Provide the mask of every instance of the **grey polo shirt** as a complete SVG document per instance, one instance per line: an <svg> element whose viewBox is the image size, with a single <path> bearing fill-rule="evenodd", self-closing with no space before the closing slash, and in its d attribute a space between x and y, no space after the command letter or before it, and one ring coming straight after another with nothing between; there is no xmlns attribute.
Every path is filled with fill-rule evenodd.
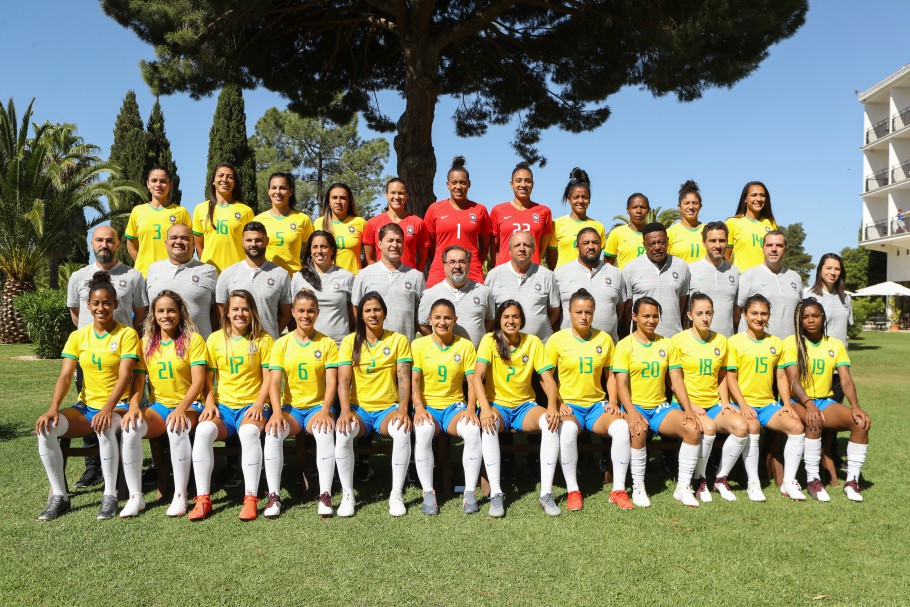
<svg viewBox="0 0 910 607"><path fill-rule="evenodd" d="M595 299L595 308L592 326L613 336L614 343L618 342L618 326L617 305L623 303L626 299L620 270L614 266L604 262L602 258L597 266L591 270L579 260L575 260L558 267L554 272L562 303L562 314L561 329L569 328L572 324L569 314L569 304L571 296L578 290L583 288L589 291Z"/></svg>
<svg viewBox="0 0 910 607"><path fill-rule="evenodd" d="M357 307L365 294L372 291L379 292L386 304L388 311L384 325L385 329L402 334L410 341L415 338L417 328L415 319L420 299L426 288L423 274L415 269L402 263L395 269L390 269L380 260L360 270L354 280L351 298L352 303Z"/></svg>
<svg viewBox="0 0 910 607"><path fill-rule="evenodd" d="M355 277L351 272L333 265L321 277L321 289L318 290L298 272L294 273L291 282L291 297L292 301L298 291L305 288L312 291L316 294L320 310L315 326L316 330L331 338L339 345L344 337L353 332L354 327L350 326L349 307L353 285Z"/></svg>
<svg viewBox="0 0 910 607"><path fill-rule="evenodd" d="M794 315L796 307L802 296L803 289L802 278L794 271L783 268L776 275L763 263L745 271L741 274L737 305L743 307L746 301L751 295L760 294L766 297L771 304L770 317L767 332L782 339L794 334ZM739 325L739 331L746 330L745 309Z"/></svg>
<svg viewBox="0 0 910 607"><path fill-rule="evenodd" d="M230 291L241 289L249 290L256 302L263 329L276 340L284 327L278 327L278 305L283 304L291 304L290 279L286 270L270 261L265 261L261 267L254 268L247 264L246 259L224 269L216 283L216 303L226 305Z"/></svg>
<svg viewBox="0 0 910 607"><path fill-rule="evenodd" d="M218 272L214 266L192 259L184 264L174 264L168 259L155 262L149 266L146 279L148 298L150 303L163 290L172 290L181 296L186 304L188 313L195 323L204 340L213 332L210 317L211 306L215 303L215 295Z"/></svg>
<svg viewBox="0 0 910 607"><path fill-rule="evenodd" d="M113 315L116 321L128 327L133 327L133 320L134 308L148 307L148 300L146 290L146 281L140 272L118 261L109 271L112 283L117 293L118 306ZM68 282L67 295L67 307L79 309L77 328L82 328L91 324L93 320L88 311L87 305L89 294L88 286L95 272L105 271L94 262L72 273Z"/></svg>
<svg viewBox="0 0 910 607"><path fill-rule="evenodd" d="M739 287L740 273L737 267L725 260L717 267L704 257L688 264L690 279L688 294L691 295L696 292L700 292L710 296L713 302L714 314L711 329L728 338L734 334L733 318L733 312Z"/></svg>
<svg viewBox="0 0 910 607"><path fill-rule="evenodd" d="M803 294L804 298L813 297L820 302L825 312L827 323L827 332L829 336L837 338L847 345L847 336L848 327L854 324L851 295L847 294L843 303L836 293L829 293L822 287L822 294L818 295L807 288Z"/></svg>
<svg viewBox="0 0 910 607"><path fill-rule="evenodd" d="M680 297L688 296L690 277L688 266L681 258L669 255L660 269L645 255L628 262L621 272L627 300L631 299L633 303L641 297L650 296L659 302L661 307L661 318L656 330L658 334L669 338L682 330L682 320L680 314Z"/></svg>
<svg viewBox="0 0 910 607"><path fill-rule="evenodd" d="M495 317L495 303L491 290L486 286L470 280L459 290L453 287L444 280L424 292L420 302L418 316L421 325L429 325L428 320L433 303L440 299L446 299L454 304L458 320L454 328L454 333L470 340L477 349L481 339L486 332L485 321L492 321Z"/></svg>
<svg viewBox="0 0 910 607"><path fill-rule="evenodd" d="M517 300L522 306L526 321L523 332L537 336L545 343L553 332L548 317L548 308L560 306L560 297L553 271L532 263L526 274L520 275L513 269L511 261L495 266L488 274L484 283L492 292L496 306L509 299Z"/></svg>

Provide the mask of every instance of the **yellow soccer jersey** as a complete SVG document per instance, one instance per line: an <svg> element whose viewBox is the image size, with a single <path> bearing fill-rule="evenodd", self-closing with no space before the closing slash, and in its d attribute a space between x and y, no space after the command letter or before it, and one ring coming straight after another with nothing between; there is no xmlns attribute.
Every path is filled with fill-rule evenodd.
<svg viewBox="0 0 910 607"><path fill-rule="evenodd" d="M214 398L216 402L233 409L239 409L256 402L265 379L274 341L270 335L263 331L253 342L252 348L249 340L243 336L231 338L230 344L226 344L224 330L218 330L210 335L207 341L210 364L209 369L215 372L216 381Z"/></svg>
<svg viewBox="0 0 910 607"><path fill-rule="evenodd" d="M158 209L146 203L137 206L132 209L124 235L127 239L136 240L138 244L138 253L135 263L135 268L145 276L150 264L167 258L166 241L166 234L171 225L181 223L189 226L191 222L190 215L186 209L176 204L172 204L166 207Z"/></svg>
<svg viewBox="0 0 910 607"><path fill-rule="evenodd" d="M709 341L703 342L688 329L673 336L671 340L682 368L686 390L691 404L707 409L717 405L720 401L718 385L719 370L726 367L727 355L727 339L722 335L713 331Z"/></svg>
<svg viewBox="0 0 910 607"><path fill-rule="evenodd" d="M613 340L609 333L594 329L591 336L585 341L572 334L572 329L568 328L558 331L549 338L545 348L549 362L557 368L560 394L564 402L579 406L588 407L606 399L602 378L603 371L611 368L614 350Z"/></svg>
<svg viewBox="0 0 910 607"><path fill-rule="evenodd" d="M334 340L318 332L314 334L313 339L304 344L300 342L296 334L293 332L280 337L274 344L269 362L269 370L281 370L284 374L286 385L282 400L284 405L290 405L301 410L323 405L325 398L325 379L326 369L338 368L338 349Z"/></svg>
<svg viewBox="0 0 910 607"><path fill-rule="evenodd" d="M139 361L134 372L147 374L150 388L148 402L157 402L169 408L173 408L180 404L192 384L191 366L208 366L208 354L205 340L197 333L193 333L184 356L178 356L174 340L160 342L159 347L151 357L146 357L147 337L142 337Z"/></svg>
<svg viewBox="0 0 910 607"><path fill-rule="evenodd" d="M439 346L431 335L418 338L412 343L413 365L412 370L423 374L423 400L426 406L435 409L443 409L457 402L465 402L463 383L466 375L473 374L476 360L476 353L471 341L456 335L453 342L448 348Z"/></svg>
<svg viewBox="0 0 910 607"><path fill-rule="evenodd" d="M668 249L669 254L683 259L686 263L690 263L704 257L705 249L702 239L703 224L691 229L683 226L681 222L677 222L670 227L667 231L668 241L669 242Z"/></svg>
<svg viewBox="0 0 910 607"><path fill-rule="evenodd" d="M806 339L807 353L807 363L809 367L811 385L802 385L809 398L816 399L833 398L832 382L834 370L842 366L852 366L844 344L839 339L831 337L825 337L818 343L814 343ZM791 335L784 340L784 362L782 366L787 367L797 365L797 350L796 337Z"/></svg>
<svg viewBox="0 0 910 607"><path fill-rule="evenodd" d="M360 365L353 368L353 378L350 394L351 404L356 404L368 411L379 411L398 403L397 376L397 363L412 362L411 350L407 339L402 335L385 329L381 338L373 345L364 342L361 350ZM355 335L351 333L343 339L340 347L338 365L352 365L352 357Z"/></svg>
<svg viewBox="0 0 910 607"><path fill-rule="evenodd" d="M356 275L361 267L362 235L367 222L361 217L348 216L342 221L332 220L332 226L338 250L334 264ZM323 217L318 217L314 224L314 230L324 229Z"/></svg>
<svg viewBox="0 0 910 607"><path fill-rule="evenodd" d="M738 333L727 340L728 348L726 368L737 372L737 381L741 392L747 404L753 407L762 407L776 401L773 391L776 369L784 367L784 347L781 338L768 334L760 341L753 340L744 333Z"/></svg>
<svg viewBox="0 0 910 607"><path fill-rule="evenodd" d="M643 344L633 334L626 337L617 344L613 359L613 373L628 373L632 403L646 409L652 409L666 402L665 381L669 369L680 368L678 357L670 339L657 335L651 344Z"/></svg>
<svg viewBox="0 0 910 607"><path fill-rule="evenodd" d="M126 358L139 359L139 339L135 330L130 327L117 323L113 330L103 335L98 335L94 329L94 324L86 326L71 333L62 351L62 357L69 358L77 361L82 369L84 377L82 389L79 394L79 401L93 409L101 409L110 397L119 377L119 369L121 360ZM129 385L119 399L126 400L129 395Z"/></svg>
<svg viewBox="0 0 910 607"><path fill-rule="evenodd" d="M243 226L253 220L254 214L251 208L244 204L239 202L223 205L216 204L213 214L213 222L209 222L207 217L209 202L205 201L196 206L193 213L192 229L195 235L204 237L204 246L200 261L214 266L221 272L226 268L246 258L242 243Z"/></svg>
<svg viewBox="0 0 910 607"><path fill-rule="evenodd" d="M591 227L597 231L601 239L601 247L605 249L607 240L605 229L602 223L590 218L580 221L568 215L554 219L554 230L550 235L547 248L557 251L557 259L556 268L578 259L578 253L576 243L578 233L582 228Z"/></svg>
<svg viewBox="0 0 910 607"><path fill-rule="evenodd" d="M729 234L727 248L732 249L733 253L732 263L742 272L752 267L760 265L764 262L762 243L765 234L777 228L777 224L767 219L757 221L744 217L731 217L726 220Z"/></svg>
<svg viewBox="0 0 910 607"><path fill-rule="evenodd" d="M531 381L533 372L541 373L554 368L549 362L541 340L535 336L522 333L519 345L511 351L509 363L502 360L497 351L493 333L488 333L482 338L477 351L477 361L487 363L485 391L488 400L506 408L514 408L526 402L535 400Z"/></svg>
<svg viewBox="0 0 910 607"><path fill-rule="evenodd" d="M641 233L627 225L614 228L610 231L604 251L605 255L616 258L616 264L618 268L622 269L627 263L644 254L645 250L643 243L643 237Z"/></svg>
<svg viewBox="0 0 910 607"><path fill-rule="evenodd" d="M266 211L253 218L265 225L269 239L266 255L267 259L287 270L289 274L299 271L301 267L301 250L308 240L313 231L313 225L309 217L304 213L297 211L292 211L287 217L273 215L272 211Z"/></svg>

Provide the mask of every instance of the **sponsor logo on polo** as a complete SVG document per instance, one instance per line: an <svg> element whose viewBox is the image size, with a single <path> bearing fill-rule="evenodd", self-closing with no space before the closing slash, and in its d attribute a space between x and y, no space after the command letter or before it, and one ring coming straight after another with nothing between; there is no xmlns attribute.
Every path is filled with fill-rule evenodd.
<svg viewBox="0 0 910 607"><path fill-rule="evenodd" d="M404 286L406 290L410 290L412 288L412 284L410 281L406 281Z"/></svg>
<svg viewBox="0 0 910 607"><path fill-rule="evenodd" d="M795 291L797 288L797 284L795 282L791 282L791 286Z"/></svg>
<svg viewBox="0 0 910 607"><path fill-rule="evenodd" d="M194 275L191 279L193 283L194 283L198 284L200 280L199 276Z"/></svg>
<svg viewBox="0 0 910 607"><path fill-rule="evenodd" d="M679 277L678 272L673 270L672 275L674 279L678 279Z"/></svg>
<svg viewBox="0 0 910 607"><path fill-rule="evenodd" d="M476 305L480 305L481 301L479 297L475 296L474 298L473 296L473 303Z"/></svg>
<svg viewBox="0 0 910 607"><path fill-rule="evenodd" d="M118 283L118 286L122 288L126 288L127 284L127 282L125 279L121 279Z"/></svg>
<svg viewBox="0 0 910 607"><path fill-rule="evenodd" d="M273 278L268 278L267 281L267 285L271 287L274 286L275 282Z"/></svg>
<svg viewBox="0 0 910 607"><path fill-rule="evenodd" d="M610 277L606 277L605 282L608 286L612 285L612 280Z"/></svg>
<svg viewBox="0 0 910 607"><path fill-rule="evenodd" d="M728 277L729 281L731 284L735 283L735 279L732 275Z"/></svg>
<svg viewBox="0 0 910 607"><path fill-rule="evenodd" d="M537 291L541 291L542 288L540 283L535 283L534 289Z"/></svg>

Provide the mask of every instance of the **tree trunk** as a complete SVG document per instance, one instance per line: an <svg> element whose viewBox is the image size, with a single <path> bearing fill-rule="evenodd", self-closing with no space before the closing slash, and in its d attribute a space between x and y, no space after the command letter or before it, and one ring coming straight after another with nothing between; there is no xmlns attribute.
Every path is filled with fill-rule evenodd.
<svg viewBox="0 0 910 607"><path fill-rule="evenodd" d="M30 280L21 281L6 275L0 300L0 344L30 343L23 320L15 308L13 299L24 292L35 290L35 284Z"/></svg>

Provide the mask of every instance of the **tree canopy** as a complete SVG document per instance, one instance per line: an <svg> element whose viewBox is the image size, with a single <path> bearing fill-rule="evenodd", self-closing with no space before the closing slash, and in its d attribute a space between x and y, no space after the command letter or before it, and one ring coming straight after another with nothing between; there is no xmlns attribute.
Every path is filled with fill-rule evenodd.
<svg viewBox="0 0 910 607"><path fill-rule="evenodd" d="M148 170L155 166L165 167L171 176L172 184L170 195L170 200L179 205L183 196L179 187L180 181L176 163L173 158L170 142L166 134L165 121L159 100L157 98L147 123L148 149Z"/></svg>
<svg viewBox="0 0 910 607"><path fill-rule="evenodd" d="M204 197L210 198L210 179L217 164L224 162L230 164L236 168L239 174L241 188L234 192L234 197L255 209L257 205L256 171L254 153L250 147L247 135L245 107L241 88L236 85L226 85L219 96L210 133Z"/></svg>
<svg viewBox="0 0 910 607"><path fill-rule="evenodd" d="M806 233L801 222L797 222L786 226L780 226L779 229L787 235L788 246L783 259L783 265L787 268L797 272L801 277L804 283L812 284L809 279L812 277L812 272L815 266L812 262L812 256L806 253L804 247L804 242L806 237Z"/></svg>
<svg viewBox="0 0 910 607"><path fill-rule="evenodd" d="M109 162L118 166L122 177L137 183L144 183L149 162L148 135L145 131L135 93L130 89L126 94L120 111L116 117L113 134L113 142L110 149ZM122 238L126 227L129 214L132 208L147 201L147 197L126 190L110 201L111 210L117 214L111 221L111 225ZM133 262L124 245L118 252L118 259L123 263L132 266Z"/></svg>

